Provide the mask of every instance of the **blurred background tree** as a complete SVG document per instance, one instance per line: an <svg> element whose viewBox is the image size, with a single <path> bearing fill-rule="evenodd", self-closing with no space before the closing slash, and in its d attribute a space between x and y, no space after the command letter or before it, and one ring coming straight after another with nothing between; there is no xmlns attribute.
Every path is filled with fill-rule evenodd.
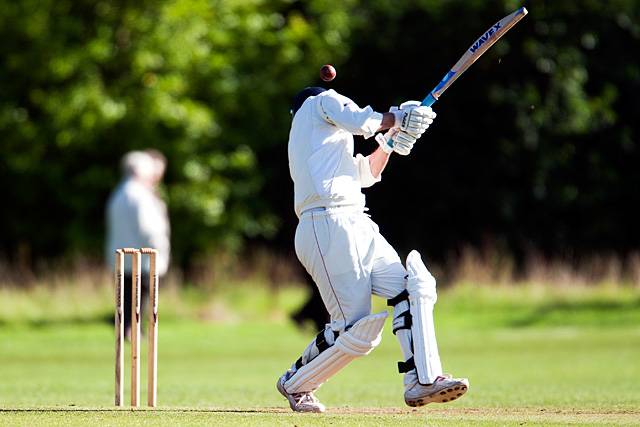
<svg viewBox="0 0 640 427"><path fill-rule="evenodd" d="M295 223L286 151L289 99L303 86L317 84L318 68L329 61L338 67L338 79L330 85L362 104L383 110L407 99L423 98L482 30L523 3L509 0L473 1L397 1L190 0L122 1L4 0L0 9L0 180L5 194L0 214L0 250L7 259L30 262L85 252L96 256L102 251L104 202L119 178L118 160L129 149L153 147L162 151L169 159L165 196L170 206L173 231L174 261L184 267L192 256L219 249L240 250L244 241L263 242L290 254ZM612 250L623 255L639 247L638 147L640 66L640 4L634 0L600 1L538 1L524 2L531 14L486 54L434 106L440 117L409 158L394 158L382 184L366 191L374 217L394 245L403 250L417 249L442 262L464 246L493 247L522 259L531 251L570 257ZM369 140L357 145L360 151L369 152L376 146ZM396 222L399 210L413 220Z"/></svg>
<svg viewBox="0 0 640 427"><path fill-rule="evenodd" d="M102 247L104 202L119 178L118 160L129 149L152 147L161 150L169 159L166 193L172 213L174 257L182 264L194 254L221 247L237 249L245 237L273 236L280 224L260 190L269 178L269 165L256 163L256 153L264 147L282 146L286 138L289 95L306 82L308 71L342 44L349 5L334 7L328 2L311 2L303 8L286 1L241 1L167 0L157 1L31 1L5 2L0 10L0 158L0 179L6 192L0 216L0 247L5 255L32 259L78 253L99 254Z"/></svg>

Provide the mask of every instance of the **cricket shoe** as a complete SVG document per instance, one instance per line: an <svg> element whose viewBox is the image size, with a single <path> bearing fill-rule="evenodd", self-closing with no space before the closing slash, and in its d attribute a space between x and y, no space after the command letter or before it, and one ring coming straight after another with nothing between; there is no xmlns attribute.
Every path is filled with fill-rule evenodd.
<svg viewBox="0 0 640 427"><path fill-rule="evenodd" d="M289 371L279 378L276 385L278 391L288 400L292 410L298 412L304 412L321 413L325 411L325 407L315 396L313 392L290 393L286 391L284 384L288 379L289 375Z"/></svg>
<svg viewBox="0 0 640 427"><path fill-rule="evenodd" d="M413 385L407 387L405 391L404 398L407 405L414 407L422 406L431 403L443 403L452 401L460 397L467 392L469 385L468 379L464 378L452 378L451 375L446 374L437 377L433 383L429 385L422 385L416 381Z"/></svg>

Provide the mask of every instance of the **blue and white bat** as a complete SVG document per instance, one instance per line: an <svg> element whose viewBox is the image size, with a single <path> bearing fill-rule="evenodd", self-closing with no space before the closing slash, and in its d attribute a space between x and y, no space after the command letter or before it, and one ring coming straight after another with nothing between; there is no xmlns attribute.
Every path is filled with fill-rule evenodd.
<svg viewBox="0 0 640 427"><path fill-rule="evenodd" d="M431 106L437 101L447 88L501 37L528 13L525 7L521 7L492 26L482 35L478 38L432 91L426 96L422 102L422 106Z"/></svg>

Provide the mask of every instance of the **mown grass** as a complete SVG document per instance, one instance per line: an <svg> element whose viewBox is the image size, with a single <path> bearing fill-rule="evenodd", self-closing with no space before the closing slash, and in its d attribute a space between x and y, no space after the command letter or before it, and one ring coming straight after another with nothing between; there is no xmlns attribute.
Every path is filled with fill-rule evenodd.
<svg viewBox="0 0 640 427"><path fill-rule="evenodd" d="M461 401L414 410L403 405L401 378L394 367L401 354L388 325L381 345L369 356L351 364L317 393L330 410L322 416L292 414L274 387L275 379L299 354L313 333L297 329L286 320L287 313L303 300L304 292L298 288L270 289L249 284L212 293L194 289L165 289L161 298L159 369L159 411L113 410L113 335L110 291L81 288L60 288L48 299L5 289L0 302L0 425L395 425L499 425L636 424L640 416L640 328L640 300L637 289L621 287L567 288L535 287L479 287L464 285L440 292L436 315L442 358L446 371L470 377L471 390ZM84 314L75 317L73 308L57 306L68 301L80 301L87 298ZM376 309L384 308L383 301L375 300Z"/></svg>
<svg viewBox="0 0 640 427"><path fill-rule="evenodd" d="M479 285L466 281L439 290L438 311L444 316L451 315L447 322L463 326L468 324L490 326L532 326L574 324L588 326L615 326L640 324L640 288L607 283L594 286L556 286L552 284L524 283L517 285ZM215 288L205 288L193 286L176 286L174 281L161 286L160 299L163 318L169 320L196 320L210 323L256 321L285 321L290 313L303 303L306 293L305 289L289 282L277 287L269 286L259 280L232 282ZM70 280L57 281L53 284L42 282L28 288L0 287L0 325L21 324L74 323L78 322L111 321L113 314L113 291L108 277L104 276L90 283ZM384 301L374 297L374 309L386 310ZM463 311L465 315L453 315Z"/></svg>

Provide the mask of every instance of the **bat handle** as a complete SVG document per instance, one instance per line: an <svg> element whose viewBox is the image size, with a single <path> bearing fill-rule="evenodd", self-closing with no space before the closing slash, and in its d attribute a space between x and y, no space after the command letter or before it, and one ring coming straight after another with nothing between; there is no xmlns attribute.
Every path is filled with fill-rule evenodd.
<svg viewBox="0 0 640 427"><path fill-rule="evenodd" d="M436 101L436 99L430 92L424 99L421 104L423 106L431 107Z"/></svg>
<svg viewBox="0 0 640 427"><path fill-rule="evenodd" d="M429 107L435 103L436 99L431 93L425 97L421 104L422 106L426 106ZM387 140L387 145L391 148L393 148L394 144L393 145L393 140L390 138L391 139Z"/></svg>

